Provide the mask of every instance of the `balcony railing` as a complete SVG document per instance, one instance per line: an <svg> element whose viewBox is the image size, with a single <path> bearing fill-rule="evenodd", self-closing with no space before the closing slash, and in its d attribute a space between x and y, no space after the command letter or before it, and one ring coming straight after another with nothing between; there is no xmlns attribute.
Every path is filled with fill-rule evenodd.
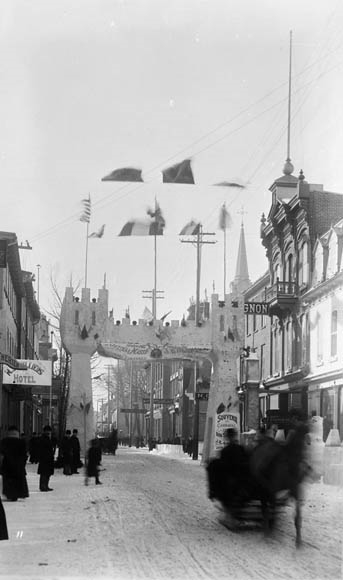
<svg viewBox="0 0 343 580"><path fill-rule="evenodd" d="M279 299L286 299L293 298L293 299L298 297L298 285L294 282L277 280L272 286L266 289L266 297L265 299L267 303L269 303Z"/></svg>

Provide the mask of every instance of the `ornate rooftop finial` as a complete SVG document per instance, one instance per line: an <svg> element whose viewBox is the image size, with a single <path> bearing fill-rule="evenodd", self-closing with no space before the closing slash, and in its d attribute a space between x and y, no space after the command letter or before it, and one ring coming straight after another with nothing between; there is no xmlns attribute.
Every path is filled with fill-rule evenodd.
<svg viewBox="0 0 343 580"><path fill-rule="evenodd" d="M298 181L302 181L305 180L305 177L302 169L301 168L299 175L298 179L300 180Z"/></svg>
<svg viewBox="0 0 343 580"><path fill-rule="evenodd" d="M291 162L290 158L288 157L286 160L285 164L283 168L283 173L286 175L290 175L293 173L294 167L292 163Z"/></svg>

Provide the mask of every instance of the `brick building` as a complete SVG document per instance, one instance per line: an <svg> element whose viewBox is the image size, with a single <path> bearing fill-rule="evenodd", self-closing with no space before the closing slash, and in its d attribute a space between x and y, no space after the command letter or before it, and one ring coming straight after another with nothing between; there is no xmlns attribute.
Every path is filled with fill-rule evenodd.
<svg viewBox="0 0 343 580"><path fill-rule="evenodd" d="M312 412L330 416L331 424L340 428L342 437L341 385L342 381L342 357L339 353L342 331L342 244L343 195L325 191L322 185L308 183L301 171L298 178L292 175L293 166L286 162L283 175L271 185L272 201L268 217L262 216L261 238L267 254L268 271L244 293L245 302L264 302L268 307L268 315L246 316L245 335L245 345L255 350L260 360L260 382L259 387L260 409L260 420L275 422L287 428L290 407L300 408L308 414ZM319 372L319 364L324 364L324 352L326 366Z"/></svg>

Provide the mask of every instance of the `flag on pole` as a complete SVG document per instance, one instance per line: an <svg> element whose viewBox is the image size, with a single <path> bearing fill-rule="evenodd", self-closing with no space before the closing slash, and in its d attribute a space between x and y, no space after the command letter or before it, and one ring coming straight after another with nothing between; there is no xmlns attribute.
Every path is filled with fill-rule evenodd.
<svg viewBox="0 0 343 580"><path fill-rule="evenodd" d="M109 174L101 179L101 181L112 181L133 182L143 182L142 175L142 170L137 168L129 167L125 167L123 168L119 168L113 171Z"/></svg>
<svg viewBox="0 0 343 580"><path fill-rule="evenodd" d="M105 224L101 226L101 228L97 231L92 233L87 237L92 238L102 238L104 234L105 226Z"/></svg>
<svg viewBox="0 0 343 580"><path fill-rule="evenodd" d="M217 183L213 185L217 186L232 187L234 187L244 189L246 188L246 186L235 182L222 181L224 182Z"/></svg>
<svg viewBox="0 0 343 580"><path fill-rule="evenodd" d="M147 322L149 322L153 320L153 315L149 308L145 307L143 313L143 319Z"/></svg>
<svg viewBox="0 0 343 580"><path fill-rule="evenodd" d="M162 171L163 178L163 182L166 183L193 184L194 184L194 178L191 166L191 160L187 159L181 162L170 167Z"/></svg>
<svg viewBox="0 0 343 580"><path fill-rule="evenodd" d="M199 233L201 224L192 220L186 224L181 231L179 235L196 235Z"/></svg>
<svg viewBox="0 0 343 580"><path fill-rule="evenodd" d="M83 209L79 219L82 222L90 223L91 211L91 199L89 194L88 198L82 199L81 202Z"/></svg>
<svg viewBox="0 0 343 580"><path fill-rule="evenodd" d="M231 226L232 222L231 217L228 211L227 211L225 203L224 203L221 208L219 218L219 229L224 230Z"/></svg>
<svg viewBox="0 0 343 580"><path fill-rule="evenodd" d="M119 236L127 236L136 235L140 236L155 235L163 235L165 225L165 221L160 208L156 202L155 210L149 209L147 211L148 215L154 220L132 220L126 223L119 234Z"/></svg>

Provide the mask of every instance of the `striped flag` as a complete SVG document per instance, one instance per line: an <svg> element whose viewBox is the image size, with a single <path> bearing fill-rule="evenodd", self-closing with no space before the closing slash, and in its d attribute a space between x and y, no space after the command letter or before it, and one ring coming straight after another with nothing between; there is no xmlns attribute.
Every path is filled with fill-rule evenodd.
<svg viewBox="0 0 343 580"><path fill-rule="evenodd" d="M200 231L201 224L192 220L188 223L187 223L181 231L179 235L197 235Z"/></svg>
<svg viewBox="0 0 343 580"><path fill-rule="evenodd" d="M219 229L224 230L231 226L232 222L231 217L228 211L227 211L225 203L224 203L221 208L219 218Z"/></svg>
<svg viewBox="0 0 343 580"><path fill-rule="evenodd" d="M119 236L127 236L136 235L140 236L153 235L163 235L165 225L165 221L160 207L156 202L155 204L155 210L149 209L148 208L147 213L154 220L133 220L126 223L119 234Z"/></svg>
<svg viewBox="0 0 343 580"><path fill-rule="evenodd" d="M118 236L129 236L133 235L137 236L158 235L163 235L163 229L160 229L157 222L133 220L126 223L123 227Z"/></svg>
<svg viewBox="0 0 343 580"><path fill-rule="evenodd" d="M106 224L102 225L100 229L96 232L91 233L88 237L91 238L102 238L104 234L105 226L105 225Z"/></svg>
<svg viewBox="0 0 343 580"><path fill-rule="evenodd" d="M194 178L191 166L191 160L187 159L181 162L174 165L162 171L163 178L163 182L166 183L193 184L194 184Z"/></svg>
<svg viewBox="0 0 343 580"><path fill-rule="evenodd" d="M101 181L112 181L133 182L143 182L142 175L142 170L137 168L129 167L123 167L125 168L120 168L113 171L109 174L101 179Z"/></svg>
<svg viewBox="0 0 343 580"><path fill-rule="evenodd" d="M82 199L81 202L83 209L79 219L82 222L90 223L91 211L91 199L89 194L88 198Z"/></svg>

